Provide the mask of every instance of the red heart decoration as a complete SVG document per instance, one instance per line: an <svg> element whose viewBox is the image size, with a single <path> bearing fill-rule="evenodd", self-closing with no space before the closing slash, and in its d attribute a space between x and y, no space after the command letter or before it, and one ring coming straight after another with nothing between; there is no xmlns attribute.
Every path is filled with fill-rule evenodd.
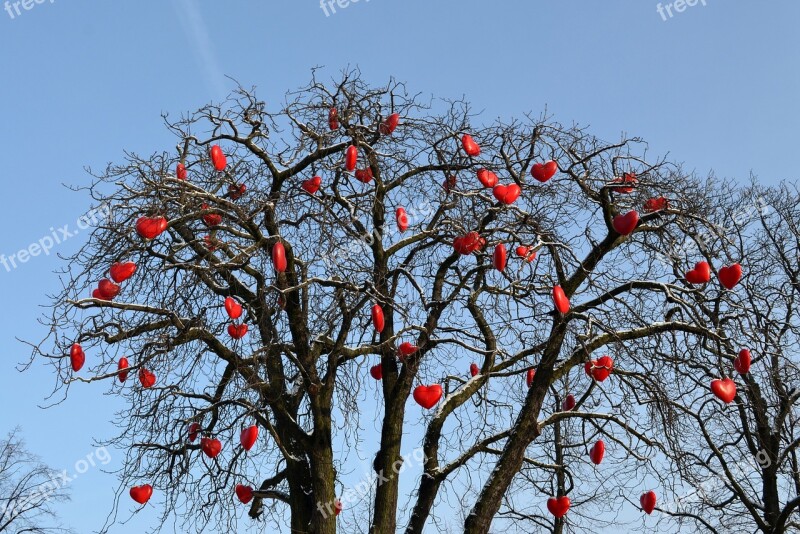
<svg viewBox="0 0 800 534"><path fill-rule="evenodd" d="M352 172L356 167L358 156L358 151L356 146L351 145L346 149L345 162L345 167L348 172Z"/></svg>
<svg viewBox="0 0 800 534"><path fill-rule="evenodd" d="M321 185L321 176L315 176L303 181L301 185L301 188L310 194L314 194L320 189Z"/></svg>
<svg viewBox="0 0 800 534"><path fill-rule="evenodd" d="M639 215L637 211L633 210L623 215L619 214L614 217L612 221L612 226L616 232L624 236L630 235L635 229L639 221Z"/></svg>
<svg viewBox="0 0 800 534"><path fill-rule="evenodd" d="M189 425L188 432L188 439L192 444L196 440L201 429L201 424L194 422Z"/></svg>
<svg viewBox="0 0 800 534"><path fill-rule="evenodd" d="M475 157L479 155L481 150L479 146L473 139L470 134L464 134L461 139L463 148L467 155L471 157Z"/></svg>
<svg viewBox="0 0 800 534"><path fill-rule="evenodd" d="M328 118L328 122L330 130L333 131L337 130L339 128L338 113L338 109L332 106L329 110Z"/></svg>
<svg viewBox="0 0 800 534"><path fill-rule="evenodd" d="M118 285L107 279L102 279L98 284L98 290L100 295L103 300L111 300L119 294L121 290L121 286Z"/></svg>
<svg viewBox="0 0 800 534"><path fill-rule="evenodd" d="M205 455L212 459L219 455L222 449L222 445L220 441L216 439L212 438L207 438L203 437L205 438L201 438L201 449Z"/></svg>
<svg viewBox="0 0 800 534"><path fill-rule="evenodd" d="M530 388L532 384L535 377L536 372L537 371L533 368L527 370L526 377L526 383L528 387L529 388Z"/></svg>
<svg viewBox="0 0 800 534"><path fill-rule="evenodd" d="M378 304L374 304L371 309L371 317L373 325L376 331L380 333L382 332L385 326L385 322L384 313L381 306Z"/></svg>
<svg viewBox="0 0 800 534"><path fill-rule="evenodd" d="M546 182L554 176L558 170L558 166L556 162L551 160L543 164L539 163L534 164L531 170L531 174L533 178L542 183Z"/></svg>
<svg viewBox="0 0 800 534"><path fill-rule="evenodd" d="M444 187L446 193L448 193L455 189L457 183L457 179L455 175L451 175L447 177L443 183L443 189Z"/></svg>
<svg viewBox="0 0 800 534"><path fill-rule="evenodd" d="M740 264L735 263L730 266L721 267L718 272L718 276L721 284L726 288L730 290L738 284L742 276L742 269Z"/></svg>
<svg viewBox="0 0 800 534"><path fill-rule="evenodd" d="M237 340L243 338L247 334L248 328L248 324L242 324L238 325L232 324L228 326L227 330L230 337Z"/></svg>
<svg viewBox="0 0 800 534"><path fill-rule="evenodd" d="M178 163L176 167L176 175L177 179L182 180L187 180L188 174L187 170L184 164L182 163Z"/></svg>
<svg viewBox="0 0 800 534"><path fill-rule="evenodd" d="M203 238L203 243L206 248L209 252L213 252L217 250L217 246L220 242L218 240L209 235L205 235Z"/></svg>
<svg viewBox="0 0 800 534"><path fill-rule="evenodd" d="M590 459L595 465L599 465L602 461L604 456L605 450L605 445L603 441L599 439L592 447L589 452Z"/></svg>
<svg viewBox="0 0 800 534"><path fill-rule="evenodd" d="M418 349L418 347L409 342L404 342L399 345L398 350L399 358L401 361L405 361L405 358L415 353Z"/></svg>
<svg viewBox="0 0 800 534"><path fill-rule="evenodd" d="M407 229L409 225L408 216L405 209L403 207L399 207L396 211L396 220L399 231L403 232Z"/></svg>
<svg viewBox="0 0 800 534"><path fill-rule="evenodd" d="M618 177L612 180L612 184L631 184L627 185L618 187L613 187L613 190L618 193L624 194L628 194L633 192L634 188L638 183L635 173L625 173L622 177Z"/></svg>
<svg viewBox="0 0 800 534"><path fill-rule="evenodd" d="M144 239L153 239L158 236L166 230L168 225L167 220L163 217L140 217L137 221L135 225L136 232Z"/></svg>
<svg viewBox="0 0 800 534"><path fill-rule="evenodd" d="M337 499L334 504L334 510L335 516L338 516L341 512L343 510L343 506L342 502L338 499Z"/></svg>
<svg viewBox="0 0 800 534"><path fill-rule="evenodd" d="M669 202L667 198L663 196L659 196L647 200L644 205L644 210L646 213L650 213L667 209L669 208Z"/></svg>
<svg viewBox="0 0 800 534"><path fill-rule="evenodd" d="M521 188L516 184L511 184L507 185L496 185L493 189L493 195L501 202L508 205L512 204L521 194Z"/></svg>
<svg viewBox="0 0 800 534"><path fill-rule="evenodd" d="M613 370L614 364L613 359L606 355L604 355L595 361L591 373L592 377L598 382L602 382L607 379Z"/></svg>
<svg viewBox="0 0 800 534"><path fill-rule="evenodd" d="M282 273L286 271L287 267L287 261L286 257L285 248L282 242L278 241L272 248L271 254L274 268L278 273Z"/></svg>
<svg viewBox="0 0 800 534"><path fill-rule="evenodd" d="M751 354L748 349L742 349L734 360L734 368L739 374L743 375L749 372L752 360Z"/></svg>
<svg viewBox="0 0 800 534"><path fill-rule="evenodd" d="M132 499L139 504L142 505L146 504L152 496L153 490L152 486L148 484L137 486L132 487L129 492Z"/></svg>
<svg viewBox="0 0 800 534"><path fill-rule="evenodd" d="M213 227L219 225L222 221L222 217L220 214L212 213L201 216L203 221L208 227ZM209 208L208 204L203 204L201 207L202 210L208 210Z"/></svg>
<svg viewBox="0 0 800 534"><path fill-rule="evenodd" d="M531 262L537 257L537 251L531 251L531 247L523 246L518 246L515 250L516 255L521 258L526 258L527 262Z"/></svg>
<svg viewBox="0 0 800 534"><path fill-rule="evenodd" d="M471 363L470 368L470 373L472 377L474 377L479 374L479 368L477 364L475 363Z"/></svg>
<svg viewBox="0 0 800 534"><path fill-rule="evenodd" d="M562 403L562 411L571 411L575 408L576 404L576 400L573 394L568 394Z"/></svg>
<svg viewBox="0 0 800 534"><path fill-rule="evenodd" d="M709 282L711 274L710 266L705 260L697 263L694 269L687 271L685 277L686 281L692 284L704 284Z"/></svg>
<svg viewBox="0 0 800 534"><path fill-rule="evenodd" d="M565 314L569 311L570 307L570 303L563 290L559 285L553 287L552 297L556 308L560 313Z"/></svg>
<svg viewBox="0 0 800 534"><path fill-rule="evenodd" d="M485 244L485 240L475 231L472 231L465 235L455 238L453 244L454 248L459 254L468 255L480 249Z"/></svg>
<svg viewBox="0 0 800 534"><path fill-rule="evenodd" d="M210 149L210 155L214 168L218 171L223 171L227 164L226 156L224 154L221 148L217 145L213 145Z"/></svg>
<svg viewBox="0 0 800 534"><path fill-rule="evenodd" d="M127 379L128 375L129 362L127 358L121 357L118 363L118 379L120 383L124 383Z"/></svg>
<svg viewBox="0 0 800 534"><path fill-rule="evenodd" d="M80 344L76 343L71 346L70 351L70 358L71 366L74 372L79 372L85 363L85 354Z"/></svg>
<svg viewBox="0 0 800 534"><path fill-rule="evenodd" d="M236 185L229 185L228 190L228 194L232 200L237 200L241 198L245 194L246 190L246 185L243 183Z"/></svg>
<svg viewBox="0 0 800 534"><path fill-rule="evenodd" d="M238 483L235 487L235 492L239 500L244 504L248 504L252 499L254 495L254 491L252 487L243 485Z"/></svg>
<svg viewBox="0 0 800 534"><path fill-rule="evenodd" d="M477 177L481 184L486 188L494 188L498 183L499 179L495 173L484 168L482 168L477 171Z"/></svg>
<svg viewBox="0 0 800 534"><path fill-rule="evenodd" d="M547 502L547 507L549 511L553 516L557 518L561 518L565 516L569 509L571 504L570 499L566 496L562 496L557 498L549 498Z"/></svg>
<svg viewBox="0 0 800 534"><path fill-rule="evenodd" d="M257 426L253 425L243 429L240 435L240 441L243 447L246 451L250 451L256 442L258 436L259 430Z"/></svg>
<svg viewBox="0 0 800 534"><path fill-rule="evenodd" d="M109 270L109 274L112 280L117 283L121 283L130 278L135 272L137 267L135 263L128 261L130 262L121 263L117 262L112 265Z"/></svg>
<svg viewBox="0 0 800 534"><path fill-rule="evenodd" d="M359 181L366 184L371 182L373 178L373 172L371 167L368 167L364 169L359 169L355 171L355 178Z"/></svg>
<svg viewBox="0 0 800 534"><path fill-rule="evenodd" d="M429 409L436 405L443 395L443 391L440 385L435 384L427 386L423 385L418 386L414 389L413 396L414 400L421 406L426 409Z"/></svg>
<svg viewBox="0 0 800 534"><path fill-rule="evenodd" d="M493 254L493 262L494 268L501 272L505 270L507 263L507 252L506 248L504 244L501 243L495 246Z"/></svg>
<svg viewBox="0 0 800 534"><path fill-rule="evenodd" d="M379 130L381 134L386 135L391 135L399 124L400 119L400 115L396 113L393 113L381 124Z"/></svg>
<svg viewBox="0 0 800 534"><path fill-rule="evenodd" d="M655 508L656 504L656 496L655 492L651 490L641 495L640 499L640 503L644 512L650 515Z"/></svg>
<svg viewBox="0 0 800 534"><path fill-rule="evenodd" d="M154 386L156 382L156 378L155 374L151 372L144 368L139 369L139 379L142 387L146 389Z"/></svg>
<svg viewBox="0 0 800 534"><path fill-rule="evenodd" d="M728 378L712 380L710 387L713 394L727 404L733 401L736 395L736 384L732 379Z"/></svg>
<svg viewBox="0 0 800 534"><path fill-rule="evenodd" d="M239 318L242 314L243 310L242 306L232 297L226 297L224 303L224 307L229 317L234 320Z"/></svg>
<svg viewBox="0 0 800 534"><path fill-rule="evenodd" d="M375 365L370 368L370 375L376 380L381 380L382 378L382 363L381 365L380 363Z"/></svg>

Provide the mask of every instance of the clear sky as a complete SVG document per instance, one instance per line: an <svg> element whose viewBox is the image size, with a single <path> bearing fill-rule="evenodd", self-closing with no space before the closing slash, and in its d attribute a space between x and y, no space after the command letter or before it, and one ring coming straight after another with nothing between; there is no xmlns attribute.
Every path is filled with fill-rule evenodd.
<svg viewBox="0 0 800 534"><path fill-rule="evenodd" d="M308 81L311 67L322 66L327 78L348 66L359 66L367 79L382 84L390 75L407 82L411 91L446 97L466 97L487 120L547 110L560 122L590 125L590 132L609 140L623 132L649 140L653 156L665 154L704 175L713 169L720 178L746 180L752 171L765 184L798 177L795 132L800 121L800 41L797 37L800 4L795 0L752 1L698 0L694 7L657 11L658 1L644 0L546 2L535 0L361 0L326 15L317 0L147 0L127 1L28 0L0 12L0 82L3 206L0 253L9 256L78 218L87 208L89 199L62 186L86 184L85 165L97 168L121 159L123 150L151 153L175 147L160 121L161 112L178 115L225 96L235 78L245 86L256 85L261 98L278 107L285 92ZM0 289L5 304L0 307L0 433L21 424L30 448L54 467L74 473L77 462L93 452L92 438L111 437L115 429L109 423L120 404L102 395L105 386L73 387L68 401L47 411L39 409L53 385L54 375L41 365L22 375L14 370L30 353L16 338L39 340L46 331L35 321L59 281L50 273L60 265L53 253L73 251L83 241L80 232L45 256L37 256L9 271L0 264ZM82 533L98 528L112 506L116 479L93 468L70 483L75 504L59 507L63 519ZM114 532L143 532L148 518L141 517ZM112 451L112 468L123 456ZM130 510L125 497L123 515Z"/></svg>

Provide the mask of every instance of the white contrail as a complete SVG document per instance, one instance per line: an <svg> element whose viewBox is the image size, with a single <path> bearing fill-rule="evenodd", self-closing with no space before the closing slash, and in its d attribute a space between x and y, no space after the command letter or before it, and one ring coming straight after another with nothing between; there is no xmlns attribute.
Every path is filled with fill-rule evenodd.
<svg viewBox="0 0 800 534"><path fill-rule="evenodd" d="M213 41L209 35L208 29L198 8L195 0L173 0L182 27L193 46L196 60L203 71L210 90L214 92L216 97L223 99L227 93L224 74L215 53Z"/></svg>

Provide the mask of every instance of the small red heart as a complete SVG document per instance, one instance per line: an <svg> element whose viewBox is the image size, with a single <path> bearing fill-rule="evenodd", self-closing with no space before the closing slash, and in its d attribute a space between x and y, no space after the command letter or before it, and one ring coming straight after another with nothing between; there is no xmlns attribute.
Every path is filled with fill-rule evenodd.
<svg viewBox="0 0 800 534"><path fill-rule="evenodd" d="M244 504L248 504L252 499L254 495L254 490L252 487L243 485L238 483L235 487L235 492L239 500Z"/></svg>
<svg viewBox="0 0 800 534"><path fill-rule="evenodd" d="M128 261L130 262L121 263L117 262L112 265L109 270L109 274L112 280L117 283L121 283L130 278L135 272L137 267L135 263Z"/></svg>
<svg viewBox="0 0 800 534"><path fill-rule="evenodd" d="M443 189L444 187L446 193L448 193L455 189L457 183L457 179L455 175L451 175L447 177L443 183Z"/></svg>
<svg viewBox="0 0 800 534"><path fill-rule="evenodd" d="M669 202L667 198L663 196L654 197L647 200L644 205L644 210L646 213L650 213L667 209L669 208Z"/></svg>
<svg viewBox="0 0 800 534"><path fill-rule="evenodd" d="M573 394L568 394L562 403L562 411L571 411L575 408L576 404L576 400Z"/></svg>
<svg viewBox="0 0 800 534"><path fill-rule="evenodd" d="M385 326L385 322L384 313L381 306L378 304L374 304L371 309L371 317L373 325L375 329L378 333L382 332Z"/></svg>
<svg viewBox="0 0 800 534"><path fill-rule="evenodd" d="M530 388L535 378L536 370L533 368L527 370L526 377L526 383L528 387L529 388Z"/></svg>
<svg viewBox="0 0 800 534"><path fill-rule="evenodd" d="M635 173L625 173L622 177L618 177L612 180L612 184L624 184L624 186L613 187L612 190L618 193L624 194L628 194L632 192L638 183Z"/></svg>
<svg viewBox="0 0 800 534"><path fill-rule="evenodd" d="M112 300L119 294L121 290L121 286L118 285L107 279L102 279L98 284L98 288L97 288L102 299L107 300Z"/></svg>
<svg viewBox="0 0 800 534"><path fill-rule="evenodd" d="M613 370L614 364L613 359L606 354L595 361L591 373L592 376L596 381L601 382L608 378Z"/></svg>
<svg viewBox="0 0 800 534"><path fill-rule="evenodd" d="M167 220L163 217L145 217L143 216L138 219L135 226L137 232L143 239L153 239L158 236L166 230L168 225Z"/></svg>
<svg viewBox="0 0 800 534"><path fill-rule="evenodd" d="M81 370L85 363L85 354L80 344L76 343L71 346L70 351L70 360L71 366L74 372L77 372Z"/></svg>
<svg viewBox="0 0 800 534"><path fill-rule="evenodd" d="M176 167L176 175L177 179L182 180L187 180L188 174L187 170L184 164L182 163L178 163Z"/></svg>
<svg viewBox="0 0 800 534"><path fill-rule="evenodd" d="M558 165L555 161L551 160L543 164L539 163L534 164L531 170L531 174L533 178L542 183L546 182L552 178L558 171Z"/></svg>
<svg viewBox="0 0 800 534"><path fill-rule="evenodd" d="M655 492L651 490L641 495L640 499L640 503L644 512L650 515L655 508L657 498Z"/></svg>
<svg viewBox="0 0 800 534"><path fill-rule="evenodd" d="M371 167L368 167L364 169L359 169L355 171L355 178L359 181L363 183L370 183L373 179L373 172Z"/></svg>
<svg viewBox="0 0 800 534"><path fill-rule="evenodd" d="M342 502L338 499L337 499L334 504L334 510L335 516L338 516L341 512L343 510L343 506Z"/></svg>
<svg viewBox="0 0 800 534"><path fill-rule="evenodd" d="M287 262L285 248L282 242L278 241L272 248L271 254L274 268L278 273L282 273L286 271L287 267Z"/></svg>
<svg viewBox="0 0 800 534"><path fill-rule="evenodd" d="M403 232L407 229L409 225L408 216L405 209L403 207L399 207L396 211L396 220L399 231Z"/></svg>
<svg viewBox="0 0 800 534"><path fill-rule="evenodd" d="M714 395L727 404L733 401L736 395L736 384L732 379L728 378L712 380L710 388Z"/></svg>
<svg viewBox="0 0 800 534"><path fill-rule="evenodd" d="M351 145L346 149L345 160L345 167L348 172L351 172L355 170L358 158L358 151L356 146Z"/></svg>
<svg viewBox="0 0 800 534"><path fill-rule="evenodd" d="M214 438L207 438L203 437L205 438L201 438L201 449L205 455L212 459L219 455L222 449L222 445L220 441Z"/></svg>
<svg viewBox="0 0 800 534"><path fill-rule="evenodd" d="M440 385L435 384L427 386L423 385L418 386L414 389L413 396L414 400L421 406L424 408L429 409L436 405L443 395L443 391Z"/></svg>
<svg viewBox="0 0 800 534"><path fill-rule="evenodd" d="M321 176L315 176L303 181L301 185L301 188L310 194L314 194L320 189L321 185Z"/></svg>
<svg viewBox="0 0 800 534"><path fill-rule="evenodd" d="M639 221L639 215L637 211L633 210L623 215L619 214L614 217L612 221L612 226L616 232L624 236L630 235L635 229Z"/></svg>
<svg viewBox="0 0 800 534"><path fill-rule="evenodd" d="M599 465L602 461L604 456L605 450L605 445L603 441L599 439L592 447L589 452L590 458L593 464Z"/></svg>
<svg viewBox="0 0 800 534"><path fill-rule="evenodd" d="M569 311L570 307L570 302L562 288L557 285L553 287L552 297L556 308L560 313L565 314Z"/></svg>
<svg viewBox="0 0 800 534"><path fill-rule="evenodd" d="M493 264L494 268L501 272L505 270L507 263L507 250L504 244L501 243L495 246L493 254Z"/></svg>
<svg viewBox="0 0 800 534"><path fill-rule="evenodd" d="M230 337L237 340L243 338L247 334L248 330L248 324L242 324L238 325L232 324L228 326L227 330Z"/></svg>
<svg viewBox="0 0 800 534"><path fill-rule="evenodd" d="M511 184L507 185L496 185L493 189L493 195L501 202L508 205L512 204L521 194L521 188L516 184Z"/></svg>
<svg viewBox="0 0 800 534"><path fill-rule="evenodd" d="M227 162L226 157L221 148L217 145L213 145L210 149L210 155L214 168L218 171L222 171L226 168Z"/></svg>
<svg viewBox="0 0 800 534"><path fill-rule="evenodd" d="M375 365L370 368L370 375L376 380L381 380L382 378L382 363L381 365L380 363Z"/></svg>
<svg viewBox="0 0 800 534"><path fill-rule="evenodd" d="M246 451L250 451L256 442L258 436L259 430L257 426L253 425L243 429L240 435L240 441L243 447Z"/></svg>
<svg viewBox="0 0 800 534"><path fill-rule="evenodd" d="M499 179L495 173L484 168L482 168L477 171L477 177L481 184L486 188L494 188L498 183Z"/></svg>
<svg viewBox="0 0 800 534"><path fill-rule="evenodd" d="M752 360L751 354L748 349L742 349L734 360L734 368L739 374L743 375L749 373L750 368Z"/></svg>
<svg viewBox="0 0 800 534"><path fill-rule="evenodd" d="M246 185L243 183L236 185L229 185L228 190L228 194L232 200L237 200L241 198L245 194L246 190Z"/></svg>
<svg viewBox="0 0 800 534"><path fill-rule="evenodd" d="M226 297L224 303L224 307L229 317L234 320L239 318L242 314L243 310L242 306L232 297Z"/></svg>
<svg viewBox="0 0 800 534"><path fill-rule="evenodd" d="M549 498L547 502L547 507L550 512L553 516L557 518L561 518L565 516L569 509L571 504L570 499L566 496L562 496L557 498Z"/></svg>
<svg viewBox="0 0 800 534"><path fill-rule="evenodd" d="M142 387L146 389L154 386L156 382L156 378L155 374L151 372L144 368L141 368L139 372L139 379Z"/></svg>
<svg viewBox="0 0 800 534"><path fill-rule="evenodd" d="M515 250L516 255L521 258L525 258L527 262L532 262L536 258L537 254L536 250L531 251L532 247L522 246L518 246Z"/></svg>
<svg viewBox="0 0 800 534"><path fill-rule="evenodd" d="M148 484L137 486L132 487L129 492L132 499L139 504L142 505L146 504L152 496L153 490L152 486Z"/></svg>
<svg viewBox="0 0 800 534"><path fill-rule="evenodd" d="M470 373L472 377L474 377L479 374L479 368L477 364L475 363L471 363L470 368Z"/></svg>
<svg viewBox="0 0 800 534"><path fill-rule="evenodd" d="M118 363L118 379L120 383L124 383L127 379L128 375L129 362L127 358L121 357Z"/></svg>
<svg viewBox="0 0 800 534"><path fill-rule="evenodd" d="M398 357L401 361L405 361L407 357L413 354L418 350L417 346L409 342L404 342L399 345L398 350Z"/></svg>
<svg viewBox="0 0 800 534"><path fill-rule="evenodd" d="M711 274L710 266L705 260L697 263L694 269L687 271L685 277L686 281L692 284L704 284L709 282Z"/></svg>
<svg viewBox="0 0 800 534"><path fill-rule="evenodd" d="M338 109L332 106L329 110L328 118L328 122L330 130L333 131L337 130L339 128L338 113Z"/></svg>
<svg viewBox="0 0 800 534"><path fill-rule="evenodd" d="M481 150L479 146L469 134L464 134L461 139L463 148L467 155L471 157L475 157L479 155Z"/></svg>
<svg viewBox="0 0 800 534"><path fill-rule="evenodd" d="M188 432L188 438L189 442L193 443L197 439L198 435L201 430L201 426L198 422L194 422L189 425Z"/></svg>
<svg viewBox="0 0 800 534"><path fill-rule="evenodd" d="M400 120L400 115L396 113L393 113L381 124L379 130L381 134L386 135L391 135L399 124Z"/></svg>
<svg viewBox="0 0 800 534"><path fill-rule="evenodd" d="M202 220L206 226L211 227L218 226L222 221L222 215L214 213L209 214L202 215ZM208 204L203 204L201 207L202 210L208 210L209 208Z"/></svg>
<svg viewBox="0 0 800 534"><path fill-rule="evenodd" d="M740 264L735 263L730 266L721 267L718 272L718 276L721 284L726 288L730 290L736 286L742 277L742 269Z"/></svg>
<svg viewBox="0 0 800 534"><path fill-rule="evenodd" d="M459 254L468 255L480 249L485 244L485 240L475 231L472 231L467 234L456 238L453 243L454 248Z"/></svg>

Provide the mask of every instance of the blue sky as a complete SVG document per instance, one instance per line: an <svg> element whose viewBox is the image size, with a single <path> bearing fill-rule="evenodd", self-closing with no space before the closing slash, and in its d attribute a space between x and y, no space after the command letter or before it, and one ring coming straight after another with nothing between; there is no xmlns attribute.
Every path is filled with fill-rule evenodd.
<svg viewBox="0 0 800 534"><path fill-rule="evenodd" d="M123 149L145 153L172 149L174 142L161 125L161 112L177 115L223 97L232 86L227 74L246 86L257 85L259 97L278 107L285 91L307 82L312 67L321 65L329 76L348 66L359 66L367 79L382 84L390 75L407 82L411 90L442 97L466 97L487 120L547 110L560 122L589 125L592 133L609 140L623 132L649 140L653 156L667 154L703 175L713 169L720 178L746 180L752 171L765 184L798 177L795 161L796 125L800 123L800 43L795 35L800 6L796 1L738 2L707 0L663 20L653 0L589 1L362 0L327 16L316 0L293 0L216 2L195 0L139 0L135 2L45 1L13 16L0 10L0 64L3 74L0 97L5 106L0 127L4 208L0 254L10 255L76 219L89 207L87 198L62 186L86 184L85 165L97 168L121 159ZM44 256L37 256L9 271L0 264L0 289L4 298L0 330L0 433L21 424L30 447L54 467L74 471L75 463L93 452L92 438L112 437L114 428L108 423L123 406L103 395L103 386L74 387L68 400L54 409L40 410L55 381L50 371L39 365L19 375L14 366L28 357L28 349L14 338L38 340L46 331L35 321L59 281L50 273L60 265L53 252L69 253L83 242L79 233ZM83 533L98 528L113 504L114 478L93 469L71 482L74 504L59 508L64 520ZM141 516L118 532L142 532L148 518Z"/></svg>

